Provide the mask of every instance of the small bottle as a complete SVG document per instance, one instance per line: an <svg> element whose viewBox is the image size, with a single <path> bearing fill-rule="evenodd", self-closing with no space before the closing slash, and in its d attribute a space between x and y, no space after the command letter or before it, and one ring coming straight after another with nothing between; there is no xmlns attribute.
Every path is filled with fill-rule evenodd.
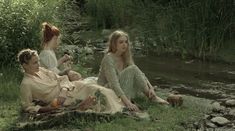
<svg viewBox="0 0 235 131"><path fill-rule="evenodd" d="M51 105L53 107L58 108L59 106L59 104L57 98L56 98L52 100Z"/></svg>

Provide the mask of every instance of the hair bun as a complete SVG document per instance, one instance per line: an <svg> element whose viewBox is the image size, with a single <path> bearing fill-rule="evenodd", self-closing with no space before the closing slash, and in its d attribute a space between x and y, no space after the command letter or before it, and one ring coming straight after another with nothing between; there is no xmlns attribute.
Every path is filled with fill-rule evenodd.
<svg viewBox="0 0 235 131"><path fill-rule="evenodd" d="M48 30L46 31L51 30L51 27L49 23L45 22L42 23L43 28L41 29L46 30Z"/></svg>
<svg viewBox="0 0 235 131"><path fill-rule="evenodd" d="M42 25L42 29L43 39L43 43L47 43L49 41L54 37L52 36L59 36L60 34L60 32L58 28L54 26L47 22L43 22Z"/></svg>
<svg viewBox="0 0 235 131"><path fill-rule="evenodd" d="M42 26L46 26L48 23L47 22L43 22L42 25Z"/></svg>

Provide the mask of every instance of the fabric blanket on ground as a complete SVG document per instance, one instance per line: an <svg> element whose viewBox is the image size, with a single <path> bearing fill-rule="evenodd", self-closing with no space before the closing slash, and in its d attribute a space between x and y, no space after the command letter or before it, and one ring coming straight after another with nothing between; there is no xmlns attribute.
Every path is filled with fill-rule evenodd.
<svg viewBox="0 0 235 131"><path fill-rule="evenodd" d="M14 127L13 125L13 130L19 130L44 129L49 129L56 126L69 124L69 122L76 121L78 121L84 123L88 122L87 123L96 121L103 122L109 122L115 119L116 118L121 118L128 117L137 120L146 119L144 120L149 120L149 115L145 112L139 113L135 113L127 111L124 111L120 113L112 114L102 113L98 113L86 111L87 112L77 110L73 108L60 108L60 109L47 113L34 113L36 114L28 113L21 113L20 117L17 121L17 122Z"/></svg>

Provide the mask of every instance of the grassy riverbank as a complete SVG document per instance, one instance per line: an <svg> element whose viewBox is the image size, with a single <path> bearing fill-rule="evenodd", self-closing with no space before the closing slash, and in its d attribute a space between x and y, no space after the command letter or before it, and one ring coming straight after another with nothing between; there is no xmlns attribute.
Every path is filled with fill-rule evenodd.
<svg viewBox="0 0 235 131"><path fill-rule="evenodd" d="M184 96L184 103L182 107L175 108L156 104L149 102L144 98L136 100L139 105L149 113L151 117L151 121L143 120L138 121L131 118L126 117L116 118L109 122L98 122L100 121L83 122L77 119L71 121L67 118L61 122L62 126L58 125L52 128L55 129L80 129L103 130L126 130L124 129L133 130L154 130L164 131L173 130L177 131L186 130L184 127L185 123L192 122L198 119L203 116L204 112L210 111L208 106L211 101L208 100L197 98L190 96ZM1 84L1 90L0 95L1 97L0 101L1 105L0 106L1 111L0 116L0 130L8 130L18 122L17 119L19 116L20 105L19 98L18 93L19 95L19 82L22 77L19 72L17 74L17 70L13 68L8 69L1 69L0 73L3 73L0 78ZM159 90L157 93L165 99L169 91L165 90Z"/></svg>

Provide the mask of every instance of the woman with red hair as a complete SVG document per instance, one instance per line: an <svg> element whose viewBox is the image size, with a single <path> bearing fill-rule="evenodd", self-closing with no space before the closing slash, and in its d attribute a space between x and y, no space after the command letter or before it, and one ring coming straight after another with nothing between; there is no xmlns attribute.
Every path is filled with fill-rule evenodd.
<svg viewBox="0 0 235 131"><path fill-rule="evenodd" d="M70 60L71 60L71 56L70 56L67 54L64 55L64 56L57 60L56 56L54 51L56 50L60 42L60 30L55 26L48 24L50 23L44 22L42 25L42 44L43 50L39 53L40 61L41 66L46 68L58 74L59 75L68 75L69 79L72 81L81 79L81 75L78 73L74 71L70 70L70 68L66 68L62 71L61 71L57 68L64 63L65 63Z"/></svg>
<svg viewBox="0 0 235 131"><path fill-rule="evenodd" d="M39 58L37 52L34 50L29 49L25 49L20 51L17 57L20 64L24 72L24 76L21 83L20 88L20 95L22 108L25 112L34 113L38 113L49 112L56 109L65 107L73 106L77 107L78 110L82 111L102 113L108 113L113 114L117 112L121 112L125 106L123 104L115 94L112 90L103 87L96 84L87 83L82 80L78 81L69 81L67 76L60 76L56 74L56 73L42 67L39 67ZM45 104L38 104L33 101L37 100Z"/></svg>

